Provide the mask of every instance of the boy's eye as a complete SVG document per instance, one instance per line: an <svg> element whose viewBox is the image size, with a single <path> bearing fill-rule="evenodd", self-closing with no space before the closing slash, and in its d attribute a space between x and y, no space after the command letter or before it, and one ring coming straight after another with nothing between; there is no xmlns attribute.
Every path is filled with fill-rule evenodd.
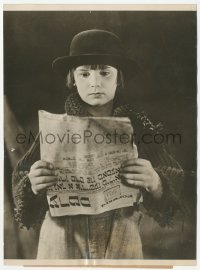
<svg viewBox="0 0 200 270"><path fill-rule="evenodd" d="M100 71L100 75L105 76L107 76L111 73L108 71Z"/></svg>
<svg viewBox="0 0 200 270"><path fill-rule="evenodd" d="M77 74L79 77L87 78L90 74L88 71L78 71Z"/></svg>
<svg viewBox="0 0 200 270"><path fill-rule="evenodd" d="M90 75L89 72L84 72L80 74L82 75L81 76L86 78L87 77Z"/></svg>

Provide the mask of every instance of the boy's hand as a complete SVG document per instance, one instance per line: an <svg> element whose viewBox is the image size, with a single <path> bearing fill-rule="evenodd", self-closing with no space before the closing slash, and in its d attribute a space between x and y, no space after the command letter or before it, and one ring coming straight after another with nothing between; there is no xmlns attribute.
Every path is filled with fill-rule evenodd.
<svg viewBox="0 0 200 270"><path fill-rule="evenodd" d="M134 158L136 159L130 159L124 162L121 166L119 175L124 182L137 187L141 187L152 193L152 195L156 198L160 198L162 195L162 188L161 181L159 176L152 166L150 162L150 161L144 159L138 158Z"/></svg>
<svg viewBox="0 0 200 270"><path fill-rule="evenodd" d="M41 160L37 161L31 166L31 167L30 171L28 175L32 186L32 190L35 195L36 193L36 195L42 191L46 190L49 187L55 184L57 180L57 178L55 174L55 170L52 164Z"/></svg>

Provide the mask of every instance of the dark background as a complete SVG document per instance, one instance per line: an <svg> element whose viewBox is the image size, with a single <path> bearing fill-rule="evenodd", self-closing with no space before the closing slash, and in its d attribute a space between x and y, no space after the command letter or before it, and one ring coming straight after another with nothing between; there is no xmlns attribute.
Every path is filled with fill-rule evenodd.
<svg viewBox="0 0 200 270"><path fill-rule="evenodd" d="M8 113L5 113L5 126L9 125L13 134L17 134L17 128L11 128L17 125L27 133L30 129L37 132L37 110L42 109L56 113L64 113L64 101L68 92L65 86L65 80L51 70L52 61L57 57L68 53L71 40L75 34L81 31L94 28L109 30L119 35L129 56L135 59L140 66L141 71L137 76L126 83L126 90L124 94L124 99L129 101L137 111L144 110L154 122L162 122L171 133L181 133L182 143L173 145L173 154L185 170L185 181L182 196L188 210L183 221L178 216L173 229L162 230L151 220L143 221L142 230L144 249L147 258L159 258L194 259L196 252L196 150L196 93L197 89L196 74L197 70L196 49L197 39L196 26L196 12L172 12L122 11L74 11L66 12L58 11L48 12L40 11L34 12L26 11L20 12L10 11L4 13L4 91L9 112L13 114L12 121L7 117ZM10 173L17 160L12 161L13 156L10 152L9 133L4 133L7 137L5 141L6 170L5 185L8 196L8 203L11 202L10 210L12 213L12 200L10 182ZM18 245L22 246L20 254L11 255L6 247L10 244L5 236L5 254L6 258L18 257L31 257L35 253L31 249L27 256L23 251L24 240L27 236L27 232ZM18 158L27 149L26 145L23 151L19 149Z"/></svg>

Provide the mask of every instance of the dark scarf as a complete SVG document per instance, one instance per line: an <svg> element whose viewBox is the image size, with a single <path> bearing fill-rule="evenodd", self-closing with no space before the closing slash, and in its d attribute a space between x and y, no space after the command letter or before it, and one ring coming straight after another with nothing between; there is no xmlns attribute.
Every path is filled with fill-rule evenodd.
<svg viewBox="0 0 200 270"><path fill-rule="evenodd" d="M114 106L113 113L112 115L115 117L129 117L132 123L137 130L141 130L142 129L144 133L145 131L146 130L156 132L158 132L162 130L162 125L160 122L158 125L154 125L148 118L144 112L137 113L132 109L130 104L126 104L124 105L118 106ZM83 101L81 99L78 93L76 92L72 92L67 98L65 104L65 110L67 114L77 116L89 116L89 113L85 110Z"/></svg>
<svg viewBox="0 0 200 270"><path fill-rule="evenodd" d="M89 116L89 113L85 110L83 101L81 99L78 93L76 92L72 92L67 98L65 104L65 110L67 114L77 116ZM120 117L126 116L132 112L131 108L129 104L125 104L127 105L122 105L118 107L115 107L113 111L113 116Z"/></svg>

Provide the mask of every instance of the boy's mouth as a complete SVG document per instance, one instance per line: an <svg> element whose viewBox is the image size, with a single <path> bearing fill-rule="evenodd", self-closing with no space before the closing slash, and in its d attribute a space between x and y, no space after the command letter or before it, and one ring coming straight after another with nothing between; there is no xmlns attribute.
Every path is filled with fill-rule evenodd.
<svg viewBox="0 0 200 270"><path fill-rule="evenodd" d="M102 93L92 93L88 95L96 96L100 96L104 94Z"/></svg>

